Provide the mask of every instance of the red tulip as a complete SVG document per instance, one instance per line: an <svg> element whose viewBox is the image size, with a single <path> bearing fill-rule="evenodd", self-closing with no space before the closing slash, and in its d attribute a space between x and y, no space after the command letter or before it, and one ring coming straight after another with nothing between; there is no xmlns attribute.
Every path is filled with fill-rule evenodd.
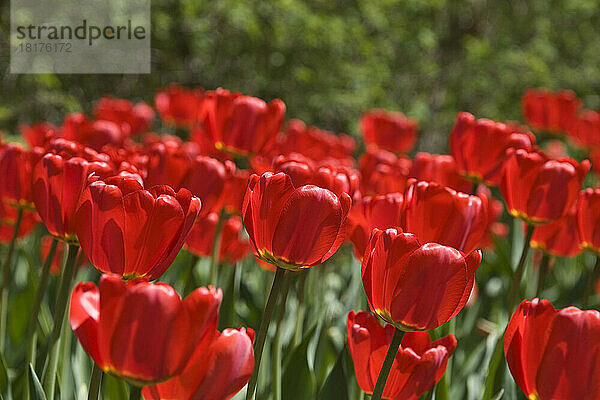
<svg viewBox="0 0 600 400"><path fill-rule="evenodd" d="M17 144L9 143L0 148L0 186L0 200L5 202L13 206L20 207L33 208L31 181L32 168L41 156L39 147L31 151L27 151Z"/></svg>
<svg viewBox="0 0 600 400"><path fill-rule="evenodd" d="M19 126L20 131L22 136L28 144L31 149L37 146L41 147L45 147L51 139L55 138L58 134L58 128L52 124L45 122L40 122L29 126L24 124Z"/></svg>
<svg viewBox="0 0 600 400"><path fill-rule="evenodd" d="M113 171L107 163L101 162L89 162L79 157L67 158L48 152L36 165L33 171L33 201L43 222L52 235L68 241L76 241L75 234L75 213L83 191L88 183L88 176L93 173L105 177L110 175Z"/></svg>
<svg viewBox="0 0 600 400"><path fill-rule="evenodd" d="M85 146L93 148L94 150L99 151L106 145L122 146L125 136L120 126L112 121L100 120L89 120L84 114L78 113L66 115L61 130L61 134L65 139L80 143Z"/></svg>
<svg viewBox="0 0 600 400"><path fill-rule="evenodd" d="M585 147L592 148L596 147L598 144L598 138L600 138L600 111L587 110L575 120L573 137L577 143Z"/></svg>
<svg viewBox="0 0 600 400"><path fill-rule="evenodd" d="M207 345L197 347L192 357L181 374L163 383L144 388L142 393L147 400L159 400L168 399L187 400L200 399L225 400L230 398L244 387L249 379L254 368L254 358L252 346L254 339L254 333L252 329L226 329Z"/></svg>
<svg viewBox="0 0 600 400"><path fill-rule="evenodd" d="M576 202L566 215L556 220L544 225L540 225L535 227L531 241L531 247L538 248L553 255L561 257L573 257L581 253L578 225L577 209L578 209Z"/></svg>
<svg viewBox="0 0 600 400"><path fill-rule="evenodd" d="M103 273L112 272L128 278L137 277L146 277L151 280L159 277L170 265L183 245L200 210L200 200L192 195L187 189L181 189L176 193L169 186L155 186L147 190L142 189L141 178L125 174L119 176L93 182L83 192L79 208L77 212L75 229L82 249L95 267Z"/></svg>
<svg viewBox="0 0 600 400"><path fill-rule="evenodd" d="M505 153L507 149L512 148L531 150L536 138L529 132L521 132L506 124L486 119L476 119L471 113L460 112L450 135L450 149L460 173L477 182L483 182L489 185L499 185L502 171L505 160Z"/></svg>
<svg viewBox="0 0 600 400"><path fill-rule="evenodd" d="M391 193L386 195L368 196L358 200L353 205L348 215L348 236L354 247L354 252L357 259L362 261L365 250L371 233L374 228L385 230L385 229L397 226L401 226L403 213L403 195L399 193Z"/></svg>
<svg viewBox="0 0 600 400"><path fill-rule="evenodd" d="M482 259L481 251L475 251L466 256L456 249L434 243L421 244L413 234L403 233L395 229L380 230L374 228L362 264L362 279L370 309L384 320L405 331L417 331L434 329L453 318L465 305L469 297L474 281L474 274Z"/></svg>
<svg viewBox="0 0 600 400"><path fill-rule="evenodd" d="M289 176L283 173L265 173L260 177L256 175L251 176L244 200L242 212L245 227L248 233L256 256L281 268L296 270L305 268L322 263L335 253L343 241L345 232L345 222L351 203L350 197L343 192L339 198L329 190L310 185L295 188Z"/></svg>
<svg viewBox="0 0 600 400"><path fill-rule="evenodd" d="M18 211L14 208L0 201L0 243L9 244L14 233L14 227L16 222ZM20 227L17 237L20 238L27 236L37 224L39 220L37 213L26 210L24 211Z"/></svg>
<svg viewBox="0 0 600 400"><path fill-rule="evenodd" d="M562 399L594 400L600 398L600 381L596 379L600 372L600 313L594 310L582 311L574 307L556 310L549 301L535 299L531 301L523 301L511 318L504 336L504 351L510 371L522 391L531 399L547 400Z"/></svg>
<svg viewBox="0 0 600 400"><path fill-rule="evenodd" d="M212 212L219 212L223 206L225 194L225 186L231 175L235 170L235 164L230 161L221 162L213 158L204 156L196 156L190 165L181 186L189 190L202 201L202 209L199 216L205 216Z"/></svg>
<svg viewBox="0 0 600 400"><path fill-rule="evenodd" d="M184 146L181 140L177 136L163 135L161 137L146 143L144 152L147 158L145 168L147 172L145 182L148 186L161 185L168 185L176 189L180 188L194 158L198 155L193 149L188 146Z"/></svg>
<svg viewBox="0 0 600 400"><path fill-rule="evenodd" d="M219 261L222 263L234 263L242 259L248 254L250 246L248 241L240 237L243 227L241 220L238 216L228 218L223 224L221 237ZM209 215L199 218L194 225L186 241L186 248L192 253L201 257L211 257L214 240L215 232L219 217L217 213L210 213Z"/></svg>
<svg viewBox="0 0 600 400"><path fill-rule="evenodd" d="M203 89L188 89L176 84L173 84L163 90L158 92L155 97L155 106L161 118L165 123L173 125L191 128L200 123L200 106L203 96Z"/></svg>
<svg viewBox="0 0 600 400"><path fill-rule="evenodd" d="M446 336L432 343L427 332L408 332L403 337L401 346L394 359L383 393L383 399L400 400L416 400L439 381L445 372L448 360L456 348L457 342L453 335ZM381 326L377 319L369 313L364 311L355 312L350 310L347 319L348 347L352 356L356 378L361 389L368 394L372 394L380 370L391 342L394 330L392 325Z"/></svg>
<svg viewBox="0 0 600 400"><path fill-rule="evenodd" d="M407 189L404 199L405 216L404 231L412 233L425 242L434 242L452 247L465 253L469 253L476 249L485 235L488 227L488 201L486 195L473 196L455 191L448 187L441 186L434 182L413 182Z"/></svg>
<svg viewBox="0 0 600 400"><path fill-rule="evenodd" d="M217 325L218 310L222 297L221 289L207 288L198 288L182 301L172 287L163 283L152 284L141 278L125 282L115 275L102 275L99 288L91 282L79 283L72 292L69 318L71 326L84 349L102 370L125 379L137 385L153 384L173 377L183 370L198 344L207 337L214 337Z"/></svg>
<svg viewBox="0 0 600 400"><path fill-rule="evenodd" d="M285 113L285 104L277 98L269 103L255 97L246 96L220 88L214 91L206 92L201 109L204 127L218 150L245 155L258 153L273 144L280 129Z"/></svg>
<svg viewBox="0 0 600 400"><path fill-rule="evenodd" d="M523 96L522 101L523 112L527 123L535 129L547 131L554 133L563 132L571 132L582 104L581 100L577 98L575 93L569 90L565 90L556 92L552 92L545 89L528 89Z"/></svg>
<svg viewBox="0 0 600 400"><path fill-rule="evenodd" d="M224 205L225 211L231 214L241 214L241 210L244 196L250 176L249 170L235 169L227 181L225 187Z"/></svg>
<svg viewBox="0 0 600 400"><path fill-rule="evenodd" d="M510 214L531 224L538 224L547 223L564 216L575 202L584 179L590 167L589 161L585 160L579 163L569 158L565 158L557 160L549 160L543 153L535 152L530 153L524 150L509 150L503 173L502 182L500 188Z"/></svg>
<svg viewBox="0 0 600 400"><path fill-rule="evenodd" d="M362 176L361 183L361 190L364 195L369 195L384 194L404 191L412 163L410 159L402 157L398 157L391 153L384 150L372 150L368 149L359 159L360 171Z"/></svg>
<svg viewBox="0 0 600 400"><path fill-rule="evenodd" d="M360 124L364 140L367 145L373 145L385 150L396 153L408 153L414 146L417 139L418 121L412 118L408 118L403 114L399 112L390 112L380 109L374 109L364 113L361 119Z"/></svg>
<svg viewBox="0 0 600 400"><path fill-rule="evenodd" d="M94 115L96 119L110 121L118 124L127 136L134 135L147 131L150 127L154 118L154 110L148 104L141 102L134 105L128 100L109 97L102 97L94 107Z"/></svg>
<svg viewBox="0 0 600 400"><path fill-rule="evenodd" d="M600 188L592 189L593 188L588 188L580 192L577 215L579 236L581 248L583 248L600 254Z"/></svg>
<svg viewBox="0 0 600 400"><path fill-rule="evenodd" d="M428 154L430 153L418 152L414 158L409 177L414 178L420 181L436 182L443 186L447 186L459 192L470 193L473 187L472 183L460 176L454 158L450 155Z"/></svg>

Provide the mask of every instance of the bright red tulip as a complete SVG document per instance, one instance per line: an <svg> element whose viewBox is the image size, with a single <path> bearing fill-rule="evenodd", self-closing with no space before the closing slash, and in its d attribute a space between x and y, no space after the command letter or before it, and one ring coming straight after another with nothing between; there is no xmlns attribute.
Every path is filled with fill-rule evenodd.
<svg viewBox="0 0 600 400"><path fill-rule="evenodd" d="M579 238L581 247L594 252L600 255L600 188L592 189L593 188L588 188L580 192L577 214Z"/></svg>
<svg viewBox="0 0 600 400"><path fill-rule="evenodd" d="M13 234L18 212L15 208L8 205L0 201L0 243L8 244L12 239ZM25 209L17 237L20 238L27 236L39 222L39 218L36 213Z"/></svg>
<svg viewBox="0 0 600 400"><path fill-rule="evenodd" d="M374 228L362 264L362 279L370 309L386 321L405 331L417 331L434 329L456 316L465 305L473 287L475 272L481 262L482 256L480 251L475 251L466 256L456 249L435 243L421 244L413 234L404 233L395 229L380 230Z"/></svg>
<svg viewBox="0 0 600 400"><path fill-rule="evenodd" d="M250 249L250 243L240 236L243 226L240 218L236 216L227 219L223 224L220 240L221 240L220 246L219 259L220 263L234 263L244 258L248 253ZM186 248L192 253L201 257L211 257L214 240L215 232L219 217L217 213L210 213L209 215L199 218L195 223L186 241Z"/></svg>
<svg viewBox="0 0 600 400"><path fill-rule="evenodd" d="M204 128L218 150L245 155L258 153L274 143L281 127L285 112L285 104L277 98L269 103L255 97L245 96L238 93L219 88L217 90L206 92L202 103L201 110Z"/></svg>
<svg viewBox="0 0 600 400"><path fill-rule="evenodd" d="M96 119L110 121L118 124L127 136L134 135L147 131L150 127L154 118L154 110L148 104L141 102L134 105L130 100L108 97L102 97L94 107L94 115Z"/></svg>
<svg viewBox="0 0 600 400"><path fill-rule="evenodd" d="M99 287L91 282L79 283L72 292L69 319L72 328L84 349L102 370L125 379L137 385L147 385L166 380L180 373L201 341L214 337L217 325L218 310L222 297L221 289L198 288L182 301L172 286L162 283L153 284L141 278L125 282L115 275L102 275Z"/></svg>
<svg viewBox="0 0 600 400"><path fill-rule="evenodd" d="M577 117L578 112L581 107L582 103L577 97L575 93L569 90L565 90L554 92L544 89L528 89L524 94L522 100L522 107L526 122L535 129L556 133L560 132L571 133Z"/></svg>
<svg viewBox="0 0 600 400"><path fill-rule="evenodd" d="M530 151L535 141L533 134L519 131L509 125L487 119L476 119L471 113L460 112L450 135L450 149L460 173L477 182L483 182L489 185L499 185L502 171L505 160L505 151L510 148L522 148Z"/></svg>
<svg viewBox="0 0 600 400"><path fill-rule="evenodd" d="M198 399L225 400L230 398L244 387L250 378L254 367L254 358L252 346L254 339L254 333L252 329L226 329L207 345L201 345L197 347L192 357L181 374L163 383L144 388L142 393L147 400L191 400Z"/></svg>
<svg viewBox="0 0 600 400"><path fill-rule="evenodd" d="M22 136L28 144L31 149L37 146L41 147L45 147L51 139L57 137L58 133L58 128L52 124L45 122L40 122L30 126L23 124L18 127L20 131Z"/></svg>
<svg viewBox="0 0 600 400"><path fill-rule="evenodd" d="M52 235L71 242L76 242L75 231L75 214L83 191L88 183L88 176L93 173L101 177L108 177L113 171L111 166L103 162L89 162L79 157L67 158L48 152L36 165L33 171L33 201L42 220Z"/></svg>
<svg viewBox="0 0 600 400"><path fill-rule="evenodd" d="M169 186L156 186L144 191L139 177L123 174L91 183L82 194L79 208L77 212L75 229L82 249L95 267L103 273L115 273L128 278L145 277L151 280L158 278L171 264L186 240L200 209L200 200L192 195L187 189L181 189L176 193Z"/></svg>
<svg viewBox="0 0 600 400"><path fill-rule="evenodd" d="M18 144L10 143L0 147L0 200L17 207L33 208L31 177L32 169L41 156L39 147L27 152Z"/></svg>
<svg viewBox="0 0 600 400"><path fill-rule="evenodd" d="M510 214L531 224L541 224L550 222L564 216L575 202L584 179L590 167L589 161L585 160L579 163L569 158L550 160L542 153L510 149L507 154L500 188Z"/></svg>
<svg viewBox="0 0 600 400"><path fill-rule="evenodd" d="M320 264L333 255L342 243L345 235L345 221L351 205L351 198L344 192L339 197L330 191L316 186L308 185L295 188L289 176L283 173L265 173L260 177L256 175L251 176L244 200L242 212L245 227L248 233L256 256L281 268L297 270Z"/></svg>
<svg viewBox="0 0 600 400"><path fill-rule="evenodd" d="M600 143L598 143L598 138L600 138L600 111L585 110L576 120L574 130L573 137L577 143L585 147L590 148L597 147Z"/></svg>
<svg viewBox="0 0 600 400"><path fill-rule="evenodd" d="M540 225L535 227L531 241L531 247L538 248L550 254L561 257L573 257L581 253L577 211L578 209L576 202L566 215L556 220L544 225Z"/></svg>
<svg viewBox="0 0 600 400"><path fill-rule="evenodd" d="M380 109L365 111L361 119L360 124L363 137L367 145L374 145L382 149L396 153L408 153L414 146L417 139L418 121L412 118L408 118L403 114L399 112L391 112Z"/></svg>
<svg viewBox="0 0 600 400"><path fill-rule="evenodd" d="M121 146L125 138L124 132L119 125L114 122L105 120L89 120L86 115L79 113L75 113L66 116L61 127L61 136L68 140L80 143L85 146L90 147L97 151L101 151L104 145Z"/></svg>
<svg viewBox="0 0 600 400"><path fill-rule="evenodd" d="M517 384L528 398L538 400L595 400L600 398L600 382L597 378L600 373L600 312L593 310L583 311L573 307L556 310L548 300L535 299L531 301L523 301L512 316L504 336L504 351L509 368Z"/></svg>
<svg viewBox="0 0 600 400"><path fill-rule="evenodd" d="M145 182L147 186L162 185L168 185L176 189L180 188L187 173L194 159L198 154L194 151L193 147L185 146L177 136L163 135L161 137L146 143L144 152L147 158L145 168L147 173L145 178Z"/></svg>
<svg viewBox="0 0 600 400"><path fill-rule="evenodd" d="M398 157L392 153L384 150L377 150L367 149L367 151L361 155L359 162L360 170L362 177L360 184L363 195L371 195L384 194L398 192L404 192L412 163L410 159L402 157Z"/></svg>
<svg viewBox="0 0 600 400"><path fill-rule="evenodd" d="M155 97L155 106L161 118L165 123L178 126L192 128L200 122L200 106L203 96L203 89L188 89L176 84L172 84L163 90L158 92Z"/></svg>
<svg viewBox="0 0 600 400"><path fill-rule="evenodd" d="M391 193L386 195L368 196L358 200L353 205L348 215L348 230L347 234L354 247L354 252L357 259L362 261L364 253L372 231L375 228L384 230L392 227L401 226L403 213L403 195L400 193Z"/></svg>
<svg viewBox="0 0 600 400"><path fill-rule="evenodd" d="M448 360L456 348L457 342L453 335L446 336L432 343L428 332L408 332L404 336L400 347L392 365L383 393L383 399L400 400L416 400L424 393L435 385L441 379L445 372ZM375 317L366 311L350 312L347 318L348 347L352 356L356 378L361 389L368 394L372 393L384 360L393 336L394 326L387 324L384 328Z"/></svg>
<svg viewBox="0 0 600 400"><path fill-rule="evenodd" d="M231 214L241 214L243 199L248 183L250 176L249 170L235 169L227 181L225 187L224 205L225 211Z"/></svg>
<svg viewBox="0 0 600 400"><path fill-rule="evenodd" d="M473 186L471 182L463 178L458 172L455 160L452 156L448 155L431 154L423 152L418 152L414 158L409 176L420 181L436 182L443 186L447 186L457 191L467 193L471 193Z"/></svg>
<svg viewBox="0 0 600 400"><path fill-rule="evenodd" d="M404 231L413 233L424 242L433 242L452 247L465 253L470 253L477 248L487 232L489 215L488 208L488 198L484 195L472 196L435 183L419 182L414 181L408 188L404 197Z"/></svg>

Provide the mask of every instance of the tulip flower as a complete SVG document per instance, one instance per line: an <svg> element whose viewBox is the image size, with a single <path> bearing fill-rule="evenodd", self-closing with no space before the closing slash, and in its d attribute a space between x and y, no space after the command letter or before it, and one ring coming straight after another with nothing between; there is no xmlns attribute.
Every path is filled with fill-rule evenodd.
<svg viewBox="0 0 600 400"><path fill-rule="evenodd" d="M179 296L171 286L163 283L152 284L142 278L125 282L115 275L102 275L99 287L90 282L79 283L72 292L69 317L70 325L82 346L102 370L125 379L136 386L158 383L181 373L199 343L209 337L214 337L217 324L218 310L222 297L221 289L207 288L198 288L183 300Z"/></svg>
<svg viewBox="0 0 600 400"><path fill-rule="evenodd" d="M248 241L240 237L243 227L240 217L231 217L224 221L221 234L219 250L219 262L234 263L242 259L248 254L250 246ZM186 246L187 250L196 255L202 257L210 257L212 254L215 237L216 228L218 223L219 215L211 212L208 216L199 218L194 225L186 241Z"/></svg>
<svg viewBox="0 0 600 400"><path fill-rule="evenodd" d="M15 226L18 216L18 211L14 208L0 201L0 243L6 244L10 243L15 230ZM34 211L24 210L23 214L17 235L17 238L22 238L30 234L31 232L39 222L39 218Z"/></svg>
<svg viewBox="0 0 600 400"><path fill-rule="evenodd" d="M248 183L250 176L250 172L246 170L236 169L231 175L227 181L225 186L224 207L225 211L231 214L241 214L243 199Z"/></svg>
<svg viewBox="0 0 600 400"><path fill-rule="evenodd" d="M254 366L254 361L252 345L254 338L254 330L241 328L242 329L226 329L209 343L203 343L197 347L181 374L165 382L152 386L145 387L142 392L146 400L189 400L200 399L223 400L229 399L243 388L251 376Z"/></svg>
<svg viewBox="0 0 600 400"><path fill-rule="evenodd" d="M383 393L383 398L394 400L416 400L424 393L435 385L443 376L449 358L455 350L457 343L453 335L446 336L432 343L427 332L409 332L404 335L400 348L394 358L389 377ZM353 360L356 377L360 388L367 394L373 393L377 376L383 364L384 358L391 343L394 327L388 324L383 328L377 319L369 313L364 311L355 312L351 310L347 317L348 346Z"/></svg>
<svg viewBox="0 0 600 400"><path fill-rule="evenodd" d="M471 113L460 112L450 135L450 150L460 173L477 183L481 182L494 186L499 184L504 163L506 150L511 148L531 150L536 138L529 132L521 132L506 124L486 119L476 119Z"/></svg>
<svg viewBox="0 0 600 400"><path fill-rule="evenodd" d="M482 259L481 251L475 251L466 256L454 248L434 243L421 244L415 235L402 232L396 229L388 229L384 231L374 229L368 244L362 264L362 279L370 309L384 320L402 330L409 331L418 331L434 329L456 316L468 300L474 281L474 274Z"/></svg>
<svg viewBox="0 0 600 400"><path fill-rule="evenodd" d="M403 114L399 112L390 112L380 109L366 111L362 117L360 123L362 134L367 145L374 145L382 149L396 153L408 153L414 146L417 139L418 121L412 118L408 118Z"/></svg>
<svg viewBox="0 0 600 400"><path fill-rule="evenodd" d="M578 208L576 201L566 215L552 222L542 225L535 226L531 242L531 247L540 249L552 255L562 257L573 257L581 253L577 213Z"/></svg>
<svg viewBox="0 0 600 400"><path fill-rule="evenodd" d="M19 130L22 136L30 147L31 148L38 147L44 147L54 138L58 135L58 128L52 124L47 122L39 122L30 126L23 124L19 126Z"/></svg>
<svg viewBox="0 0 600 400"><path fill-rule="evenodd" d="M458 172L455 160L452 156L448 155L431 154L423 152L420 152L414 157L412 167L410 171L409 178L414 178L420 181L436 182L443 186L447 186L459 192L470 193L473 187L472 183L462 177Z"/></svg>
<svg viewBox="0 0 600 400"><path fill-rule="evenodd" d="M366 196L354 203L348 215L348 230L347 234L354 247L354 252L357 259L362 261L365 250L371 233L374 228L385 230L385 229L397 226L401 226L403 213L403 195L400 193L391 193L386 195Z"/></svg>
<svg viewBox="0 0 600 400"><path fill-rule="evenodd" d="M135 135L147 131L150 127L154 118L154 110L148 104L141 102L134 105L130 100L108 97L102 97L94 107L94 115L96 119L110 121L119 125L124 133L128 136Z"/></svg>
<svg viewBox="0 0 600 400"><path fill-rule="evenodd" d="M188 89L176 84L173 84L163 90L156 93L155 100L155 106L162 120L167 124L190 128L198 124L200 120L200 106L203 96L203 89Z"/></svg>
<svg viewBox="0 0 600 400"><path fill-rule="evenodd" d="M570 133L577 118L577 115L582 103L577 97L575 93L569 90L565 90L554 92L544 89L528 89L524 94L522 100L522 107L526 122L535 129L554 133L563 132Z"/></svg>
<svg viewBox="0 0 600 400"><path fill-rule="evenodd" d="M477 248L485 235L487 230L488 212L488 201L486 195L473 196L455 191L448 187L441 186L434 182L419 182L413 181L407 189L404 199L404 231L413 233L421 240L425 242L434 242L452 247L465 253L470 253Z"/></svg>
<svg viewBox="0 0 600 400"><path fill-rule="evenodd" d="M369 149L360 157L359 162L360 170L362 177L360 184L363 195L371 195L384 194L398 192L404 192L412 163L410 159L403 157L398 157L392 153L384 150L376 150Z"/></svg>
<svg viewBox="0 0 600 400"><path fill-rule="evenodd" d="M285 104L277 98L269 103L255 97L245 96L238 93L219 88L217 90L206 92L201 105L202 122L206 131L217 149L236 154L246 155L258 153L264 149L270 147L275 141L283 120L285 112Z"/></svg>
<svg viewBox="0 0 600 400"><path fill-rule="evenodd" d="M584 179L590 167L589 161L585 160L579 163L569 158L550 160L542 153L511 149L507 153L508 157L505 163L500 189L510 214L515 217L523 220L529 224L544 224L564 216L575 202Z"/></svg>
<svg viewBox="0 0 600 400"><path fill-rule="evenodd" d="M330 191L313 185L307 185L295 188L289 176L283 173L265 173L260 177L256 175L251 176L243 203L243 220L256 256L283 269L299 270L322 263L335 253L344 239L345 222L351 203L350 197L344 192L339 197Z"/></svg>
<svg viewBox="0 0 600 400"><path fill-rule="evenodd" d="M181 189L176 193L169 186L155 186L145 191L138 176L123 173L118 176L93 182L84 190L75 219L75 230L82 249L94 266L103 273L115 273L127 278L146 277L151 280L159 277L171 264L186 240L200 209L200 200L192 195L187 189Z"/></svg>
<svg viewBox="0 0 600 400"><path fill-rule="evenodd" d="M517 384L529 399L543 400L565 399L592 400L600 398L600 382L597 378L600 373L600 313L594 310L582 311L575 307L570 307L557 311L548 300L540 300L536 298L532 301L523 301L512 316L504 335L504 351L510 371Z"/></svg>
<svg viewBox="0 0 600 400"><path fill-rule="evenodd" d="M76 242L75 231L75 214L81 196L88 183L88 175L93 174L106 177L113 172L111 166L103 162L89 162L80 157L64 158L57 154L48 153L37 163L33 171L33 201L42 220L51 234L69 242Z"/></svg>
<svg viewBox="0 0 600 400"><path fill-rule="evenodd" d="M29 152L25 150L18 144L9 143L0 148L0 183L0 200L18 208L33 208L31 181L31 174L34 166L41 156L39 147Z"/></svg>
<svg viewBox="0 0 600 400"><path fill-rule="evenodd" d="M598 254L600 254L600 188L593 189L591 188L587 188L581 192L578 204L578 209L577 213L578 223L579 237L582 247Z"/></svg>
<svg viewBox="0 0 600 400"><path fill-rule="evenodd" d="M66 116L60 129L63 138L79 143L85 146L90 147L97 151L101 151L105 145L120 146L124 143L125 135L121 127L115 122L104 120L90 120L86 115L79 113L75 113Z"/></svg>
<svg viewBox="0 0 600 400"><path fill-rule="evenodd" d="M597 141L600 136L600 111L587 110L577 117L574 128L573 139L580 145L584 147L593 149L596 147Z"/></svg>
<svg viewBox="0 0 600 400"><path fill-rule="evenodd" d="M148 186L161 185L168 185L175 189L180 188L194 158L198 155L188 145L187 148L177 136L162 135L159 140L154 140L146 144L145 149L145 153L147 160L145 167L147 173L145 178L145 182Z"/></svg>

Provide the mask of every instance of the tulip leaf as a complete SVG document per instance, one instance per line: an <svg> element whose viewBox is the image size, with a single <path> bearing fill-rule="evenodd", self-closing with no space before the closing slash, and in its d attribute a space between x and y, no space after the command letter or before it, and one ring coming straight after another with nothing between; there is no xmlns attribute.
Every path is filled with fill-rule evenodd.
<svg viewBox="0 0 600 400"><path fill-rule="evenodd" d="M327 377L319 395L319 399L324 400L345 400L349 398L348 389L348 383L349 375L346 366L346 348L344 347L340 352L334 365L331 371Z"/></svg>
<svg viewBox="0 0 600 400"><path fill-rule="evenodd" d="M9 381L8 378L8 371L4 357L0 352L0 395L7 392L8 388Z"/></svg>
<svg viewBox="0 0 600 400"><path fill-rule="evenodd" d="M29 380L30 400L46 400L46 397L44 391L40 382L31 363L29 365Z"/></svg>
<svg viewBox="0 0 600 400"><path fill-rule="evenodd" d="M103 395L99 397L114 400L128 400L128 394L127 385L124 380L115 377L109 374L104 374L102 386Z"/></svg>
<svg viewBox="0 0 600 400"><path fill-rule="evenodd" d="M494 396L492 400L498 400L502 399L502 398L504 394L504 389L501 389L496 396Z"/></svg>
<svg viewBox="0 0 600 400"><path fill-rule="evenodd" d="M284 370L282 378L282 398L288 400L302 400L314 398L316 390L316 379L313 372L310 368L307 355L309 344L315 331L313 327L300 344L293 350Z"/></svg>

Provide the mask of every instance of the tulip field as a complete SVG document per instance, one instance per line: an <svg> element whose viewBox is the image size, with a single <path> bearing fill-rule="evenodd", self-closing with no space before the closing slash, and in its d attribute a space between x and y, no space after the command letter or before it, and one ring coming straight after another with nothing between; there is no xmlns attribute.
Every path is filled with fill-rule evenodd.
<svg viewBox="0 0 600 400"><path fill-rule="evenodd" d="M457 109L454 125L445 133L449 154L415 152L420 122L399 112L373 108L358 115L360 136L329 132L287 115L285 99L267 100L221 88L210 90L173 83L163 87L145 102L110 96L95 99L91 113L68 113L59 121L39 121L2 134L0 144L0 398L10 400L158 399L181 400L381 400L520 400L600 400L600 186L600 112L592 110L573 91L523 87L521 121L498 121Z"/></svg>

